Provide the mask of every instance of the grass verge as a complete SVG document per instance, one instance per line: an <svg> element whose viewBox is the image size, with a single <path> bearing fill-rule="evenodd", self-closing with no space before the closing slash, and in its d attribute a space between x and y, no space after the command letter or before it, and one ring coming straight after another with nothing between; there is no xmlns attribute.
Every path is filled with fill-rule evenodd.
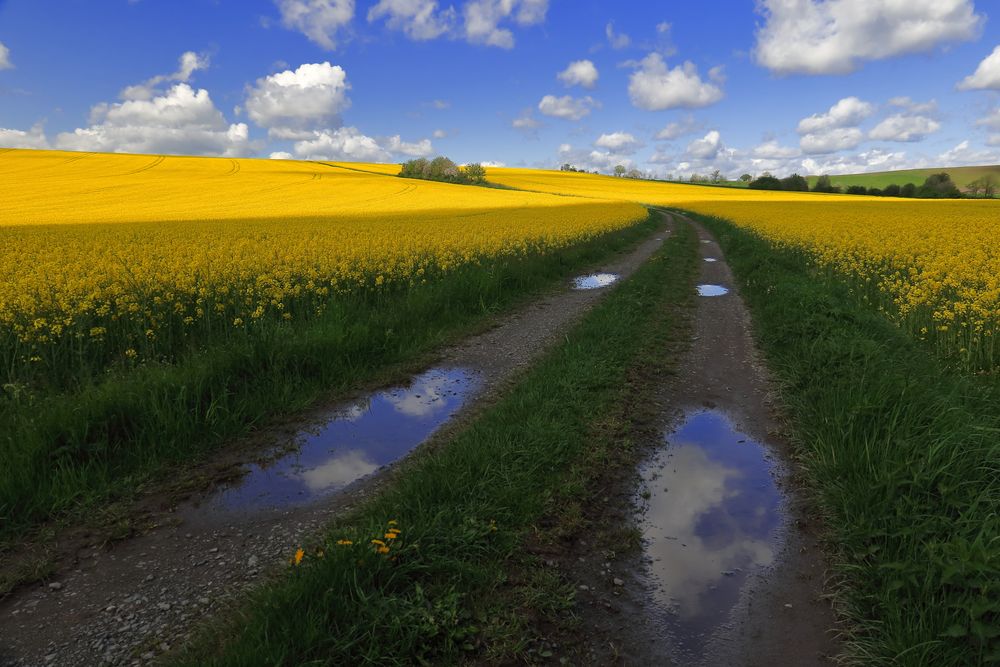
<svg viewBox="0 0 1000 667"><path fill-rule="evenodd" d="M781 383L784 400L789 407L799 451L828 526L840 608L849 621L847 645L851 658L864 665L968 665L1000 662L1000 386L1000 378L964 376L927 355L924 349L876 312L860 305L847 286L814 269L802 253L774 248L764 240L725 221L691 215L704 222L720 241L753 315L758 340Z"/></svg>
<svg viewBox="0 0 1000 667"><path fill-rule="evenodd" d="M314 401L381 378L485 322L492 315L514 305L582 268L636 244L660 225L659 217L653 215L634 226L557 252L462 269L444 279L400 293L354 297L333 302L322 319L301 327L277 325L254 339L210 347L173 365L146 365L73 392L55 395L6 392L0 395L0 555L44 522L78 520L83 514L114 501L132 498L153 480L275 416L301 410Z"/></svg>
<svg viewBox="0 0 1000 667"><path fill-rule="evenodd" d="M549 512L554 501L581 492L587 480L574 466L591 451L593 437L613 438L603 424L620 409L630 370L643 362L643 353L662 339L674 322L663 311L690 298L696 264L696 238L686 224L638 271L603 300L505 396L449 442L408 461L385 492L348 517L337 520L322 540L298 553L289 573L252 596L228 622L217 628L179 660L180 664L220 665L448 664L470 659L500 660L518 657L527 644L524 621L511 605L509 566L522 556L522 546L534 523ZM537 567L520 587L521 593L543 592L531 601L521 595L518 603L541 607L568 603L544 594L560 588Z"/></svg>

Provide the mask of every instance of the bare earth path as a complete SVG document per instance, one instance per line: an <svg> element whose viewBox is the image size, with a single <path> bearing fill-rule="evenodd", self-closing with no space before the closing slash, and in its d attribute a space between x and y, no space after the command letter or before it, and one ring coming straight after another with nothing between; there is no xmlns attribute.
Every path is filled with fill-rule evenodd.
<svg viewBox="0 0 1000 667"><path fill-rule="evenodd" d="M265 579L300 545L337 515L375 491L391 474L391 468L379 467L360 458L351 465L319 466L302 472L301 462L287 458L289 476L272 475L265 466L256 466L248 481L262 479L262 495L239 496L239 489L217 492L151 513L148 531L136 537L104 547L96 544L79 550L73 560L46 583L24 587L0 602L0 666L145 664L183 643L204 619L225 614L234 596ZM609 289L575 290L567 285L500 321L494 328L442 352L438 366L444 373L411 386L316 411L311 423L345 423L370 407L390 402L397 413L422 416L433 403L446 404L452 392L446 386L454 369L461 369L467 399L439 420L461 423L552 344L560 334L606 294ZM628 276L654 253L668 231L654 234L629 253L594 269ZM293 431L276 429L270 440L287 446ZM319 488L337 490L324 495L304 493L319 479ZM238 503L225 500L235 494Z"/></svg>
<svg viewBox="0 0 1000 667"><path fill-rule="evenodd" d="M650 430L658 434L639 470L610 473L603 488L606 495L592 511L598 531L558 553L558 565L577 589L579 627L572 637L554 637L564 644L577 643L574 654L584 664L769 666L774 665L830 665L837 652L834 613L823 595L824 561L808 510L797 487L790 445L783 436L772 380L755 352L748 313L717 242L698 224L688 221L697 231L702 259L699 281L705 288L694 310L690 346L681 355L677 376L662 379L650 398L659 416ZM639 555L622 556L606 536L634 521L642 532L643 547Z"/></svg>

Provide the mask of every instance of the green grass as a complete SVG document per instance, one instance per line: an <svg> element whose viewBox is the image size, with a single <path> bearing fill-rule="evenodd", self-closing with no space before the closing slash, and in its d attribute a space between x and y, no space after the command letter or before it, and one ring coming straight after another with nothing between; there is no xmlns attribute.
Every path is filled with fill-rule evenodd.
<svg viewBox="0 0 1000 667"><path fill-rule="evenodd" d="M179 660L184 665L229 665L452 664L467 659L495 662L524 661L527 640L524 614L510 607L508 573L534 523L567 493L581 492L586 478L571 471L591 450L595 438L609 437L600 425L621 407L630 371L664 348L664 339L684 322L676 307L690 301L697 262L697 239L686 224L639 270L604 299L503 398L452 439L410 458L384 493L333 525L322 542L307 547L303 563L251 597L232 619L224 622ZM534 608L566 608L573 594L541 569L529 570L522 603ZM376 554L371 540L377 538L390 544L389 554ZM382 537L391 526L403 531L395 541ZM619 444L612 440L604 444L611 450Z"/></svg>
<svg viewBox="0 0 1000 667"><path fill-rule="evenodd" d="M760 238L725 221L702 218L719 239L752 312L757 336L778 379L791 415L799 453L828 528L838 601L848 621L848 649L857 663L868 665L968 665L1000 662L1000 376L966 376L940 362L875 311L860 304L848 285L812 268L806 255L775 248Z"/></svg>
<svg viewBox="0 0 1000 667"><path fill-rule="evenodd" d="M110 374L76 391L56 394L33 393L8 384L0 396L0 554L44 522L77 520L116 501L127 501L154 481L272 418L301 410L321 397L330 398L353 387L399 375L401 365L416 363L431 350L483 323L490 317L580 270L638 242L661 224L656 215L631 228L556 252L461 269L449 277L396 294L354 296L334 302L320 320L298 326L277 324L252 338L217 343L170 365L147 365Z"/></svg>
<svg viewBox="0 0 1000 667"><path fill-rule="evenodd" d="M965 189L971 182L990 173L1000 181L1000 165L986 166L949 167L888 171L854 174L830 175L831 183L836 186L846 187L853 185L859 185L869 188L873 187L882 188L891 184L904 185L909 182L919 186L932 174L945 172L949 174L956 185L961 189ZM819 176L807 176L810 187L814 186Z"/></svg>

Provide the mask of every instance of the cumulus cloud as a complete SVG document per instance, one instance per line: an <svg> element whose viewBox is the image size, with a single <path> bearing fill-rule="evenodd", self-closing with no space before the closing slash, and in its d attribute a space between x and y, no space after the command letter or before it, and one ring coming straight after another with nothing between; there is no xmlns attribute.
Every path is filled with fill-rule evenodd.
<svg viewBox="0 0 1000 667"><path fill-rule="evenodd" d="M571 62L566 69L559 73L556 77L560 80L567 86L579 85L586 88L593 88L599 77L599 72L591 60L580 60Z"/></svg>
<svg viewBox="0 0 1000 667"><path fill-rule="evenodd" d="M468 42L503 48L513 48L515 41L511 30L499 25L505 21L512 20L518 25L523 26L535 25L544 21L548 7L548 0L471 0L463 7L464 35Z"/></svg>
<svg viewBox="0 0 1000 667"><path fill-rule="evenodd" d="M188 51L182 54L179 60L178 70L172 74L155 76L142 83L126 87L120 94L122 100L149 100L153 98L160 84L170 82L188 82L196 71L206 69L209 65L209 60L207 56Z"/></svg>
<svg viewBox="0 0 1000 667"><path fill-rule="evenodd" d="M964 78L956 87L960 90L980 90L985 89L1000 90L1000 45L994 48L991 54L981 61L974 73Z"/></svg>
<svg viewBox="0 0 1000 667"><path fill-rule="evenodd" d="M1000 130L1000 105L990 111L987 115L977 120L976 124L977 126L986 127L997 130Z"/></svg>
<svg viewBox="0 0 1000 667"><path fill-rule="evenodd" d="M43 128L40 124L37 124L28 131L4 128L0 128L0 147L9 148L30 148L41 149L48 148L49 144L45 134Z"/></svg>
<svg viewBox="0 0 1000 667"><path fill-rule="evenodd" d="M293 147L295 155L301 159L335 161L388 162L393 160L394 156L417 157L426 157L434 153L433 145L428 138L413 143L403 141L399 135L378 139L364 134L355 127L342 127L332 130L326 129L313 132L311 137L296 141Z"/></svg>
<svg viewBox="0 0 1000 667"><path fill-rule="evenodd" d="M939 130L941 126L939 122L927 116L917 115L896 114L886 118L874 127L869 134L870 139L886 141L905 142L916 142Z"/></svg>
<svg viewBox="0 0 1000 667"><path fill-rule="evenodd" d="M815 114L803 119L799 122L797 130L799 134L806 134L819 132L832 129L858 125L875 111L873 105L852 96L840 100L825 113Z"/></svg>
<svg viewBox="0 0 1000 667"><path fill-rule="evenodd" d="M0 43L0 70L9 69L13 68L13 65L10 59L10 53L9 48L5 46L1 41Z"/></svg>
<svg viewBox="0 0 1000 667"><path fill-rule="evenodd" d="M350 86L346 79L346 72L339 66L324 62L303 64L293 71L287 70L258 79L255 85L248 89L245 106L248 116L257 124L268 129L271 137L290 139L307 138L312 130L322 127L336 126L340 124L340 113L350 106L350 101L347 96Z"/></svg>
<svg viewBox="0 0 1000 667"><path fill-rule="evenodd" d="M626 48L631 44L631 39L626 33L616 33L612 22L609 22L606 26L605 31L606 37L611 48L618 50Z"/></svg>
<svg viewBox="0 0 1000 667"><path fill-rule="evenodd" d="M269 153L269 159L281 160L285 160L294 159L294 157L291 153L284 151L277 151Z"/></svg>
<svg viewBox="0 0 1000 667"><path fill-rule="evenodd" d="M804 134L800 140L800 147L805 153L814 154L822 154L851 149L859 145L864 140L864 134L859 128L851 127L847 128L836 128L816 133Z"/></svg>
<svg viewBox="0 0 1000 667"><path fill-rule="evenodd" d="M538 129L542 126L542 122L534 117L532 108L527 108L522 111L520 115L511 121L511 127L523 133L525 137L534 139L538 137Z"/></svg>
<svg viewBox="0 0 1000 667"><path fill-rule="evenodd" d="M1000 151L982 150L972 147L968 140L964 140L954 147L940 154L937 159L939 164L946 166L953 166L995 164L1000 161Z"/></svg>
<svg viewBox="0 0 1000 667"><path fill-rule="evenodd" d="M798 157L801 153L799 148L782 146L775 140L771 140L762 143L752 149L751 154L752 158L772 160L793 158Z"/></svg>
<svg viewBox="0 0 1000 667"><path fill-rule="evenodd" d="M927 51L944 42L972 40L978 36L984 19L975 13L972 0L759 0L758 7L765 17L765 23L757 32L757 41L753 54L757 63L777 73L844 74L857 70L863 60L876 60L903 54Z"/></svg>
<svg viewBox="0 0 1000 667"><path fill-rule="evenodd" d="M568 144L561 144L558 152L559 162L571 164L587 171L595 171L608 173L613 171L615 166L621 165L628 169L635 167L636 163L628 156L609 151L578 149Z"/></svg>
<svg viewBox="0 0 1000 667"><path fill-rule="evenodd" d="M822 159L814 158L807 158L801 161L801 167L806 173L819 174L854 173L876 171L883 171L907 168L920 168L928 165L925 161L909 159L904 152L889 152L875 149L855 154Z"/></svg>
<svg viewBox="0 0 1000 667"><path fill-rule="evenodd" d="M323 48L333 50L337 45L338 33L348 25L353 18L355 9L355 0L275 0L281 14L282 24L287 28L299 31L312 41Z"/></svg>
<svg viewBox="0 0 1000 667"><path fill-rule="evenodd" d="M668 124L655 135L655 139L660 140L672 140L696 132L701 129L701 124L696 122L693 116L689 115L682 119Z"/></svg>
<svg viewBox="0 0 1000 667"><path fill-rule="evenodd" d="M701 80L696 67L691 61L670 70L659 53L651 53L639 63L639 69L631 75L628 90L633 105L644 110L657 111L680 107L690 108L705 107L720 101L724 96L720 86ZM715 70L717 76L721 76L720 70Z"/></svg>
<svg viewBox="0 0 1000 667"><path fill-rule="evenodd" d="M457 15L453 7L439 11L437 0L381 0L367 13L367 21L373 22L385 17L387 28L403 31L409 38L418 41L434 39L453 30Z"/></svg>
<svg viewBox="0 0 1000 667"><path fill-rule="evenodd" d="M711 130L702 139L698 139L693 141L688 144L686 152L687 157L694 160L711 160L716 158L722 148L721 135L717 130Z"/></svg>
<svg viewBox="0 0 1000 667"><path fill-rule="evenodd" d="M606 149L613 153L626 154L631 154L643 146L632 134L624 132L603 133L594 143L596 147Z"/></svg>
<svg viewBox="0 0 1000 667"><path fill-rule="evenodd" d="M546 94L538 104L538 110L545 115L570 120L579 120L588 115L598 104L592 97L575 98L569 95L560 97Z"/></svg>
<svg viewBox="0 0 1000 667"><path fill-rule="evenodd" d="M150 99L130 99L115 104L101 103L91 109L90 126L58 134L55 145L60 149L114 152L208 155L241 155L249 151L248 127L245 123L229 124L213 103L207 90L201 89L196 90L186 83L178 83L163 93L157 94Z"/></svg>

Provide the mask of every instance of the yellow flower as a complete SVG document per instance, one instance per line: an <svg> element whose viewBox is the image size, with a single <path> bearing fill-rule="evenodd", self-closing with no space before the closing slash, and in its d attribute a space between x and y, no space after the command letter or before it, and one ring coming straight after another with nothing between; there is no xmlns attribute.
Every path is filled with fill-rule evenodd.
<svg viewBox="0 0 1000 667"><path fill-rule="evenodd" d="M337 544L342 546L353 545L353 541L351 540L345 539L341 539L337 541Z"/></svg>
<svg viewBox="0 0 1000 667"><path fill-rule="evenodd" d="M304 558L305 553L303 549L299 548L295 553L292 560L294 566L299 566Z"/></svg>

